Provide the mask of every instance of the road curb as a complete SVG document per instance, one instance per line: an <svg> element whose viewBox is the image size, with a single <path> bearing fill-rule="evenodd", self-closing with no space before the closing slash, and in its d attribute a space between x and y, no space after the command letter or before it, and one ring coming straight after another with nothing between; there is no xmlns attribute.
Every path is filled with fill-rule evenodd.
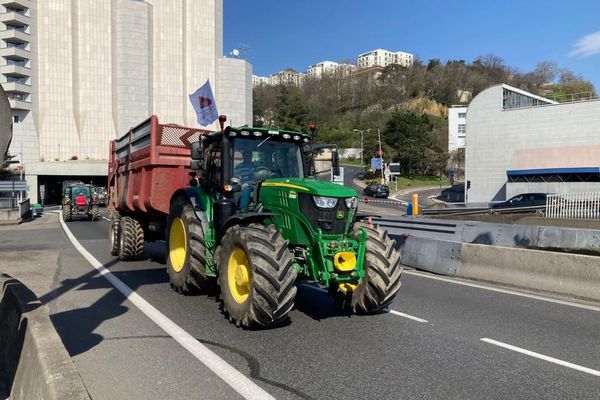
<svg viewBox="0 0 600 400"><path fill-rule="evenodd" d="M35 294L19 281L6 274L1 274L0 279L2 286L0 297L0 347L1 351L0 362L2 366L2 379L12 400L41 399L71 399L78 400L91 399L74 364L49 318L48 309L40 303Z"/></svg>

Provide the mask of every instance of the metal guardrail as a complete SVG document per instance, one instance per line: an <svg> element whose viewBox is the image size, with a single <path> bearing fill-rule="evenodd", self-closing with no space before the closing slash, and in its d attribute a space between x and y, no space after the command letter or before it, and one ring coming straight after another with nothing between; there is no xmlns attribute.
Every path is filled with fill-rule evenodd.
<svg viewBox="0 0 600 400"><path fill-rule="evenodd" d="M547 195L547 199L545 216L548 218L567 219L600 219L600 192L589 192L585 193L577 193L551 194Z"/></svg>
<svg viewBox="0 0 600 400"><path fill-rule="evenodd" d="M17 198L0 198L0 209L18 209L19 207L19 199Z"/></svg>
<svg viewBox="0 0 600 400"><path fill-rule="evenodd" d="M546 206L543 205L539 206L515 207L496 208L492 208L488 206L484 207L458 207L434 209L425 209L420 212L424 215L461 215L500 214L529 213L543 213Z"/></svg>

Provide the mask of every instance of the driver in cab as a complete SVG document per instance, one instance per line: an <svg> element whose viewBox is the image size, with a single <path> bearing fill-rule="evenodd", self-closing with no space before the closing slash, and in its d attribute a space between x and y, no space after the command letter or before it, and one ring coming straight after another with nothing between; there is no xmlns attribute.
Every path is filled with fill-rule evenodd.
<svg viewBox="0 0 600 400"><path fill-rule="evenodd" d="M253 180L255 169L260 166L252 161L252 151L248 150L244 150L242 153L243 161L234 167L235 176L241 180L240 211L245 213L248 209L255 183Z"/></svg>

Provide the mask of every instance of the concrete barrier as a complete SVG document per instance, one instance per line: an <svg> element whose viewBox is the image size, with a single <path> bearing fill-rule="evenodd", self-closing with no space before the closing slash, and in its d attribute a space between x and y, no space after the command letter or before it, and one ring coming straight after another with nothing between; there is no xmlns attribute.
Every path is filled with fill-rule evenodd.
<svg viewBox="0 0 600 400"><path fill-rule="evenodd" d="M466 278L543 291L593 300L600 301L600 258L592 256L506 247L472 244L465 243L462 247L461 264L457 272L457 276Z"/></svg>
<svg viewBox="0 0 600 400"><path fill-rule="evenodd" d="M455 276L460 265L461 261L461 251L462 243L458 242L434 239L415 236L409 236L405 237L395 238L401 251L401 263L408 266L444 275Z"/></svg>
<svg viewBox="0 0 600 400"><path fill-rule="evenodd" d="M28 399L90 399L83 383L70 357L49 318L47 308L41 305L34 294L21 283L3 273L0 277L2 288L0 295L0 370L5 387L13 400Z"/></svg>

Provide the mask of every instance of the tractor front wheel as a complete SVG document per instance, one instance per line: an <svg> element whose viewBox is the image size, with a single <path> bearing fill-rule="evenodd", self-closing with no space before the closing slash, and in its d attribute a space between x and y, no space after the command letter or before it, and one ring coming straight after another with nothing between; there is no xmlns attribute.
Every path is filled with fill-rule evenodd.
<svg viewBox="0 0 600 400"><path fill-rule="evenodd" d="M120 260L132 260L137 258L143 253L144 243L144 233L140 223L134 218L128 216L124 216L120 218L118 255Z"/></svg>
<svg viewBox="0 0 600 400"><path fill-rule="evenodd" d="M373 225L360 223L356 225L365 229L368 233L364 265L365 275L361 283L353 290L341 295L343 308L353 313L362 314L374 313L389 305L394 300L401 285L400 277L403 269L400 263L400 252L395 247L395 242L389 238L387 231Z"/></svg>
<svg viewBox="0 0 600 400"><path fill-rule="evenodd" d="M69 205L63 205L62 208L62 215L63 221L67 222L71 220L72 216L71 211L71 206Z"/></svg>
<svg viewBox="0 0 600 400"><path fill-rule="evenodd" d="M204 291L208 291L216 286L214 278L207 276L206 271L207 260L204 233L209 225L204 212L198 212L197 218L191 204L176 204L171 207L167 229L168 235L168 252L167 269L172 289L183 294L192 294Z"/></svg>
<svg viewBox="0 0 600 400"><path fill-rule="evenodd" d="M221 240L221 245L217 248L215 256L219 272L218 282L220 287L223 310L231 322L244 328L251 328L271 326L283 322L292 308L297 289L295 283L297 272L292 265L293 259L288 247L288 241L284 239L281 232L272 225L251 224L247 226L234 226L227 231Z"/></svg>

